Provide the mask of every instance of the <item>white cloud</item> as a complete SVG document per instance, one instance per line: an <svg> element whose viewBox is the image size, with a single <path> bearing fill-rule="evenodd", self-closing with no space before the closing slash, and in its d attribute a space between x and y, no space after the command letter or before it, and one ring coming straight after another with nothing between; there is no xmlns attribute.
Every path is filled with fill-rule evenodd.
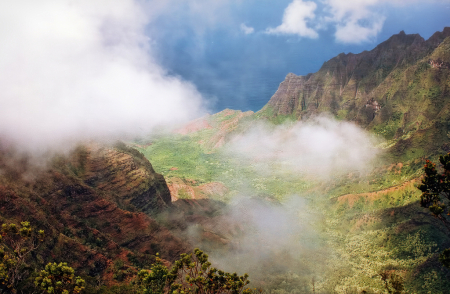
<svg viewBox="0 0 450 294"><path fill-rule="evenodd" d="M54 144L63 144L83 139L94 139L100 137L117 137L151 130L154 126L190 119L199 115L202 109L202 98L193 85L175 77L168 76L163 68L151 57L152 51L144 31L149 18L137 1L129 0L108 1L104 0L58 1L19 1L4 1L0 2L0 35L2 42L0 49L0 140L36 148L44 149Z"/></svg>
<svg viewBox="0 0 450 294"><path fill-rule="evenodd" d="M255 28L251 27L246 26L243 22L240 26L241 31L245 34L250 34L254 33L254 29Z"/></svg>
<svg viewBox="0 0 450 294"><path fill-rule="evenodd" d="M377 5L384 0L326 0L325 3L331 10L334 19L338 21L343 19L347 17L347 18L356 19L354 18L360 19L364 18L370 15L370 11L368 7Z"/></svg>
<svg viewBox="0 0 450 294"><path fill-rule="evenodd" d="M386 0L326 0L327 9L332 16L327 19L334 24L336 29L335 37L338 42L347 43L359 43L372 41L378 34L381 30L385 21L385 17L379 14L377 10L378 6Z"/></svg>
<svg viewBox="0 0 450 294"><path fill-rule="evenodd" d="M385 17L380 16L378 19L373 21L368 27L360 25L357 21L353 21L344 23L344 25L336 25L336 31L335 36L337 40L343 43L357 43L368 42L374 39L382 29Z"/></svg>
<svg viewBox="0 0 450 294"><path fill-rule="evenodd" d="M318 31L331 27L336 29L335 35L336 41L344 43L359 43L372 41L382 30L385 18L381 12L383 5L401 5L416 0L394 0L390 1L384 0L326 0L320 1L320 11L315 1L294 0L285 8L282 24L275 28L268 28L265 33L274 34L286 34L297 35L303 37L318 38Z"/></svg>
<svg viewBox="0 0 450 294"><path fill-rule="evenodd" d="M269 125L259 125L236 137L229 147L229 151L238 156L243 156L250 159L256 164L269 164L276 163L289 170L306 175L312 175L325 178L338 174L344 174L354 171L366 172L372 168L373 161L378 153L375 147L376 141L371 135L353 123L337 121L327 117L317 117L305 122L298 122L291 127L283 126L273 127ZM261 170L274 170L272 167Z"/></svg>
<svg viewBox="0 0 450 294"><path fill-rule="evenodd" d="M284 12L282 24L275 28L268 28L265 33L272 34L294 34L302 37L317 38L318 36L317 32L308 25L309 20L313 20L315 16L314 10L315 11L317 7L316 3L308 1L305 2L301 0L295 0L287 6Z"/></svg>

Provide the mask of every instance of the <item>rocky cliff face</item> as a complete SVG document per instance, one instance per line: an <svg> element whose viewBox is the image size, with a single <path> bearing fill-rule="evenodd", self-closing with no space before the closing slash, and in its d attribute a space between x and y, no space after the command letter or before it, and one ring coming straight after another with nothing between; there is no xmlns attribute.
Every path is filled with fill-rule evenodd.
<svg viewBox="0 0 450 294"><path fill-rule="evenodd" d="M382 97L373 97L373 91L391 74L397 69L405 69L433 52L446 37L450 36L450 28L446 28L441 32L437 32L426 41L419 34L406 35L403 31L393 36L370 51L365 51L359 54L341 54L324 63L320 70L316 73L305 76L297 76L291 73L286 78L280 85L279 89L264 108L260 111L260 115L268 117L274 117L279 115L290 116L297 119L326 111L349 120L355 120L362 124L368 124L373 118L373 113L365 111L366 102L372 98L378 99Z"/></svg>
<svg viewBox="0 0 450 294"><path fill-rule="evenodd" d="M353 121L391 141L390 145L395 156L412 157L411 151L416 156L447 152L450 146L447 135L450 130L450 81L449 77L450 51L450 28L446 28L441 32L437 32L426 41L418 35L407 35L403 32L393 36L370 51L366 51L359 54L341 54L324 63L318 72L304 76L288 74L275 94L264 108L255 115L277 121L284 117L297 120L324 112L330 113L339 119Z"/></svg>
<svg viewBox="0 0 450 294"><path fill-rule="evenodd" d="M66 262L77 269L77 273L102 280L107 284L118 282L113 278L116 271L131 273L136 271L136 262L151 261L151 256L159 252L162 258L169 261L175 260L180 254L189 250L189 246L155 221L152 217L153 213L171 205L170 192L163 177L155 173L150 163L137 151L121 145L114 148L98 146L80 147L68 157L55 158L47 169L33 169L26 157L22 157L9 150L0 150L0 223L11 222L29 221L34 228L46 230L47 240L42 251L36 256L36 263L59 262ZM115 260L121 260L125 263L120 270L113 265ZM32 170L33 177L29 176Z"/></svg>
<svg viewBox="0 0 450 294"><path fill-rule="evenodd" d="M148 213L165 207L171 203L170 192L163 176L155 172L150 163L144 156L135 150L127 147L123 143L113 149L96 146L87 147L77 153L77 160L74 164L78 164L78 168L83 167L82 173L79 174L86 184L107 193L114 195L123 203L127 205L132 205L139 210Z"/></svg>
<svg viewBox="0 0 450 294"><path fill-rule="evenodd" d="M305 85L308 80L310 76L298 76L292 73L289 73L281 84L276 92L265 107L263 111L269 107L273 109L273 114L278 115L291 115L297 112L298 109L302 110L307 107L304 104L305 101L301 95L301 89L305 89L306 85Z"/></svg>

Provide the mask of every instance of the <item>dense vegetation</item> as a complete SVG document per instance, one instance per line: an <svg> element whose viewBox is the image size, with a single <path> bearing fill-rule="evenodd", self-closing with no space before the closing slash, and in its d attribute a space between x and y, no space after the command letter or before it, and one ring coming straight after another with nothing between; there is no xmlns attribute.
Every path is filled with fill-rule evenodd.
<svg viewBox="0 0 450 294"><path fill-rule="evenodd" d="M431 288L434 293L444 293L448 285L447 272L438 262L439 252L445 248L448 238L443 232L441 226L423 212L419 204L420 192L416 187L421 176L424 159L418 158L400 165L382 165L374 169L372 173L366 176L338 177L330 182L322 183L300 178L284 170L285 177L279 177L284 172L280 170L278 176L261 176L257 169L257 165L248 165L246 161L227 157L219 150L215 153L203 156L221 158L220 165L209 164L210 160L200 161L195 168L185 168L183 161L168 161L159 158L159 152L171 153L173 148L186 155L193 149L183 149L183 143L173 147L165 143L171 140L167 138L157 141L142 151L149 156L156 170L164 172L170 184L171 177L179 177L183 179L201 179L196 172L211 165L212 180L221 181L227 185L226 177L222 177L227 162L234 162L231 168L235 170L253 168L252 172L242 173L239 179L249 183L256 183L249 189L244 190L266 198L268 194L282 202L290 195L297 194L308 201L307 211L316 215L320 221L314 225L331 254L321 255L316 252L314 258L302 257L298 264L303 270L280 269L271 273L271 278L266 277L262 287L269 293L308 293L314 287L318 293L331 293L335 290L339 293L377 293L386 289L386 284L382 278L401 281L406 293L427 293ZM195 184L190 181L185 182L191 185L200 185L207 181L203 180ZM230 194L240 186L231 186ZM228 195L220 199L225 201L233 197ZM186 144L193 141L188 137L184 137ZM202 154L198 146L195 154ZM324 274L322 264L327 264ZM299 211L300 221L301 215L306 213ZM169 170L175 166L178 170ZM253 282L258 283L258 277Z"/></svg>
<svg viewBox="0 0 450 294"><path fill-rule="evenodd" d="M449 57L450 39L438 33L430 42L400 34L370 51L359 55L345 54L326 62L319 73L301 77L290 76L293 81L309 79L303 88L290 92L293 96L280 96L258 113L227 110L200 119L189 127L175 132L112 147L96 146L80 146L71 155L54 157L45 169L35 170L27 157L5 147L0 148L0 221L3 225L0 254L0 292L5 293L224 293L264 292L270 294L307 293L447 293L450 286L449 260L448 203L450 155L441 157L442 170L431 162L450 150ZM297 121L322 112L330 112L336 119L353 121L385 141L375 147L382 152L369 171L332 174L325 179L293 169L283 163L242 156L226 148L234 137L263 122L268 126L290 127ZM248 285L248 277L227 272L249 272L253 282ZM205 249L209 256L199 250L179 256L197 246ZM214 269L208 258L215 264L224 270Z"/></svg>
<svg viewBox="0 0 450 294"><path fill-rule="evenodd" d="M80 276L74 277L75 270L64 262L47 264L40 271L32 256L37 254L40 244L44 241L45 235L43 230L36 231L32 228L28 222L22 222L20 226L12 223L2 225L2 233L0 249L0 293L28 293L33 292L53 294L107 293L114 290L123 293L164 294L198 293L211 294L249 294L254 292L250 289L244 287L249 284L247 273L241 277L235 273L231 274L214 268L208 260L208 255L198 249L194 249L194 254L182 254L179 260L175 261L170 270L165 266L157 254L154 263L147 269L142 269L129 284L119 289L103 286L95 291L85 291L85 282Z"/></svg>
<svg viewBox="0 0 450 294"><path fill-rule="evenodd" d="M232 203L237 196L244 194L275 203L290 203L292 198L301 199L305 204L298 212L298 223L306 223L316 232L313 251L295 248L296 252L289 255L295 265L255 274L253 283L262 282L263 288L270 293L306 293L315 291L321 293L447 293L450 273L440 262L450 256L449 239L445 222L446 205L433 198L428 206L436 213L434 218L420 205L421 193L419 189L422 175L429 170L422 166L438 159L439 155L449 151L449 70L444 61L448 61L448 46L450 39L437 33L428 42L417 36L396 35L373 50L357 55L341 55L327 62L318 73L302 77L288 76L280 91L263 110L236 121L239 112L227 110L203 119L205 127L181 134L173 134L140 141L136 146L152 163L156 171L163 173L169 184L182 198L205 197L201 192L204 185L213 182L222 184L229 189L225 194L212 196L219 200ZM381 152L379 160L368 174L354 173L333 176L331 180L322 181L308 175L298 173L275 162L264 164L228 153L224 147L211 148L219 141L230 142L245 129L262 120L277 124L290 123L298 119L304 119L321 112L329 112L339 119L352 120L385 141L377 147ZM242 238L212 230L211 226L200 223L201 230L238 242ZM299 233L298 237L308 247L310 236ZM296 90L296 80L304 79L300 87ZM355 58L360 63L350 63L350 58ZM216 248L207 241L207 248ZM279 251L271 253L279 257ZM444 66L436 67L437 61ZM191 189L191 193L180 193ZM212 256L218 255L213 249ZM205 245L205 240L197 241Z"/></svg>

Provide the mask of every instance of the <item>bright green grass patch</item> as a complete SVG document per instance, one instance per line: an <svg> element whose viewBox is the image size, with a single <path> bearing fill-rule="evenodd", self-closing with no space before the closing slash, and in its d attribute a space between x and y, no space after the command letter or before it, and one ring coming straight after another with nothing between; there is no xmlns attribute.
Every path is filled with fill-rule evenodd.
<svg viewBox="0 0 450 294"><path fill-rule="evenodd" d="M156 139L150 146L139 149L152 164L155 171L162 174L166 177L175 177L195 180L199 184L214 182L222 182L229 188L232 194L246 193L250 192L263 195L281 200L290 195L299 194L311 187L313 182L308 181L277 164L258 163L232 153L218 150L214 153L207 153L198 142L201 136L197 134L193 136L171 135Z"/></svg>

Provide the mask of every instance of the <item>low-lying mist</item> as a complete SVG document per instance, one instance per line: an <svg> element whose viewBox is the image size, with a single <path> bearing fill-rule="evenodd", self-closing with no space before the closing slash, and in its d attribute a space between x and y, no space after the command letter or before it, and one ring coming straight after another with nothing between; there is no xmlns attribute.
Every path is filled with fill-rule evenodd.
<svg viewBox="0 0 450 294"><path fill-rule="evenodd" d="M189 237L195 245L206 249L214 263L229 271L248 272L255 282L254 286L267 287L273 289L283 289L289 293L293 289L302 293L310 292L314 282L316 287L324 286L330 256L334 254L327 245L326 224L326 214L329 203L324 187L335 178L352 173L363 175L371 172L377 163L381 151L375 147L379 141L354 123L339 121L327 116L319 116L306 121L277 125L258 121L249 124L245 129L232 136L222 149L215 151L224 162L234 162L237 166L231 167L237 170L246 170L247 172L237 175L244 184L230 199L226 208L219 218L214 217L210 223L203 222L200 227L196 224L188 229ZM297 190L296 182L315 181L303 190ZM220 240L226 245L216 246L211 244L211 238ZM225 176L217 173L216 182L225 182ZM288 191L289 195L279 195L279 190ZM254 172L248 172L248 166L252 168ZM254 185L256 177L259 185ZM274 179L278 182L273 186Z"/></svg>
<svg viewBox="0 0 450 294"><path fill-rule="evenodd" d="M268 123L259 123L233 138L231 142L227 147L227 151L236 156L241 156L256 163L277 164L295 173L317 177L324 179L354 171L365 173L370 171L379 152L375 147L378 139L352 122L340 121L324 115L304 121L276 126Z"/></svg>
<svg viewBox="0 0 450 294"><path fill-rule="evenodd" d="M303 198L296 195L283 203L269 202L262 199L241 197L232 202L227 215L242 229L241 234L237 234L233 240L233 254L228 256L214 257L217 261L229 267L237 267L241 271L252 272L257 275L265 272L295 270L300 260L305 258L304 255L316 250L319 243L318 236L315 227L319 219L308 207L307 201ZM262 266L268 267L263 270Z"/></svg>
<svg viewBox="0 0 450 294"><path fill-rule="evenodd" d="M2 40L0 51L0 139L3 145L14 145L23 150L44 152L49 149L66 149L82 140L109 140L121 139L147 133L157 126L182 122L198 116L204 112L204 101L194 85L174 76L169 76L154 57L151 40L145 34L146 25L150 22L153 12L138 1L129 0L105 1L19 1L0 3L0 36Z"/></svg>
<svg viewBox="0 0 450 294"><path fill-rule="evenodd" d="M249 273L252 287L261 287L267 289L289 290L289 288L306 292L310 291L312 279L322 280L327 270L327 259L331 251L322 232L321 224L324 218L317 210L312 208L310 200L295 194L288 200L282 203L256 197L247 197L239 194L233 201L223 208L212 217L203 220L188 227L184 234L193 245L205 250L214 266L229 272L236 272L240 274Z"/></svg>

